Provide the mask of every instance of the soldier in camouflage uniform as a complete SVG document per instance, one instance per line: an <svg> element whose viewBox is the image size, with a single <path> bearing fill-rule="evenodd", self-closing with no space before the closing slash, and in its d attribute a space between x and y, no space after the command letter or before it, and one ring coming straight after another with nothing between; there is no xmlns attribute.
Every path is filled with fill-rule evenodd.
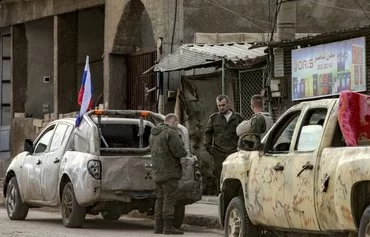
<svg viewBox="0 0 370 237"><path fill-rule="evenodd" d="M181 230L176 229L173 225L173 221L176 202L178 198L178 181L181 177L181 164L180 159L186 156L187 152L181 139L177 131L178 119L175 114L169 114L165 116L164 123L159 124L151 130L151 135L149 140L151 151L151 155L153 163L154 179L156 183L156 200L154 214L155 224L154 233L159 234L184 234Z"/></svg>
<svg viewBox="0 0 370 237"><path fill-rule="evenodd" d="M220 95L216 98L216 102L219 112L212 114L209 119L204 131L204 144L208 152L213 158L214 163L213 174L215 178L215 182L217 186L217 194L219 190L219 184L220 176L222 168L222 163L228 155L236 151L237 149L238 137L236 133L236 128L239 123L243 121L242 116L238 113L234 112L230 109L229 98L225 95Z"/></svg>
<svg viewBox="0 0 370 237"><path fill-rule="evenodd" d="M259 136L261 140L273 125L273 120L270 114L266 112L263 112L263 97L259 95L254 95L251 99L251 108L254 113L251 118L250 120L246 120L241 123L237 126L236 131L237 135L240 137L246 134L247 133L252 133ZM249 138L244 138L247 139Z"/></svg>

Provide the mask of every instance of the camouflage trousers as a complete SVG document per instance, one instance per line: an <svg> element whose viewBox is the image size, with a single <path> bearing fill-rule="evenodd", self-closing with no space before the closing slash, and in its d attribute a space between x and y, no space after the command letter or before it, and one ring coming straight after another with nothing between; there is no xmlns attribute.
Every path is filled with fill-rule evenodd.
<svg viewBox="0 0 370 237"><path fill-rule="evenodd" d="M178 197L178 180L167 180L169 181L160 182L156 182L156 200L154 214L154 219L156 220L167 219L173 219L174 217L175 207Z"/></svg>

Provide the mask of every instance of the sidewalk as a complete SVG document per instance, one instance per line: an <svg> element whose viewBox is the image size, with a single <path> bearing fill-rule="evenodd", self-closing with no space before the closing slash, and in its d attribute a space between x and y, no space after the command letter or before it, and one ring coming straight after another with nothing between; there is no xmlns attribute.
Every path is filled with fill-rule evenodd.
<svg viewBox="0 0 370 237"><path fill-rule="evenodd" d="M184 224L203 226L210 228L221 228L221 226L218 219L218 200L216 196L204 196L203 195L202 200L190 205L187 205L185 209L185 213Z"/></svg>

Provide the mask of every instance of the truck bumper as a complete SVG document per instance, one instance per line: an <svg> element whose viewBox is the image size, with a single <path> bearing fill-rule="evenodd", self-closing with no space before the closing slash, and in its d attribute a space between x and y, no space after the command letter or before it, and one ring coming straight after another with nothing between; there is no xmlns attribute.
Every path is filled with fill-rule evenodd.
<svg viewBox="0 0 370 237"><path fill-rule="evenodd" d="M224 227L225 212L224 201L224 194L225 193L221 192L218 197L218 210L219 222L222 227Z"/></svg>

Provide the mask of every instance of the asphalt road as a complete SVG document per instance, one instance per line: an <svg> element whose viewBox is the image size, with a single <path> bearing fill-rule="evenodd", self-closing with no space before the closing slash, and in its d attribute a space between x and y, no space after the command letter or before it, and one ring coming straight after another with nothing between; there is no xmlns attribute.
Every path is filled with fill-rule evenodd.
<svg viewBox="0 0 370 237"><path fill-rule="evenodd" d="M9 236L14 237L87 237L98 237L107 236L111 237L136 236L144 237L151 236L164 236L162 235L153 235L153 221L145 218L135 218L126 216L122 216L119 221L110 222L108 221L104 221L98 216L87 216L86 222L83 228L74 229L66 228L62 225L60 214L55 212L46 212L31 208L25 221L12 221L7 217L6 209L0 207L0 236L5 237ZM186 233L182 236L193 236L218 237L223 236L222 230L216 229L209 229L197 226L182 225L182 229Z"/></svg>

